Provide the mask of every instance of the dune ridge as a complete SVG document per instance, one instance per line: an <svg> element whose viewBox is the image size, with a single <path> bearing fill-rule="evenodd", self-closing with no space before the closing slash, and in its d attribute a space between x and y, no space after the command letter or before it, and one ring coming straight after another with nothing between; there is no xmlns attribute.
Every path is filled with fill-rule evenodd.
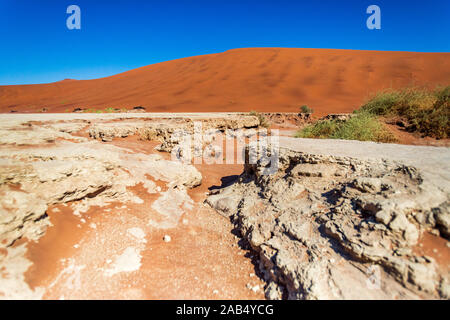
<svg viewBox="0 0 450 320"><path fill-rule="evenodd" d="M370 51L326 49L268 48L247 48L231 50L221 53L179 59L146 66L108 77L92 80L65 80L47 84L0 86L0 112L37 112L43 108L48 112L62 112L71 111L75 108L102 109L110 107L131 109L135 106L144 106L148 112L226 112L255 110L265 112L298 112L300 106L305 104L313 108L317 117L330 113L349 112L359 107L369 95L386 88L397 88L411 85L432 87L450 84L450 53L426 53Z"/></svg>

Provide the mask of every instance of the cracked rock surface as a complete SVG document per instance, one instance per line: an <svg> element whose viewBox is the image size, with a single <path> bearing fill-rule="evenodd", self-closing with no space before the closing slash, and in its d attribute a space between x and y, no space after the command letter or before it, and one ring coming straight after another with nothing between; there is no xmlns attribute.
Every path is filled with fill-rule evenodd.
<svg viewBox="0 0 450 320"><path fill-rule="evenodd" d="M252 288L262 286L262 280L249 278L254 266L235 243L228 221L203 204L206 186L200 186L204 179L198 168L192 165L170 160L170 155L155 151L155 145L165 142L170 136L170 130L192 125L192 119L205 119L205 116L187 115L167 119L167 115L132 115L123 120L121 115L8 115L0 125L0 299L128 299L199 298L263 298L262 292L248 290L245 285L251 282ZM225 114L204 121L204 127L218 129L257 125L255 117L240 119ZM206 180L212 183L221 177L213 170L214 177L207 175ZM164 235L170 236L170 243L163 242ZM151 129L165 134L149 134ZM224 276L213 277L216 272ZM200 167L204 172L210 169Z"/></svg>
<svg viewBox="0 0 450 320"><path fill-rule="evenodd" d="M262 298L262 286L268 299L450 299L449 245L450 227L450 148L418 147L348 141L280 138L279 166L275 174L265 175L267 163L246 164L241 175L241 164L234 168L198 166L171 161L153 148L169 152L184 142L174 133L180 129L195 133L194 120L200 120L204 130L246 129L245 135L254 136L258 118L229 116L224 119L202 115L188 115L166 119L167 115L136 115L122 120L122 115L76 115L81 119L67 119L75 115L15 115L0 124L0 299L83 298L187 298ZM253 266L230 232L229 218L256 258L264 282L253 273ZM40 117L40 121L30 121L30 117ZM59 232L51 223L63 227ZM206 144L215 138L207 137Z"/></svg>
<svg viewBox="0 0 450 320"><path fill-rule="evenodd" d="M259 255L259 267L267 282L266 297L270 299L448 299L450 279L449 261L435 258L418 253L422 237L430 232L438 236L440 243L448 241L449 198L449 180L440 178L446 174L438 165L430 167L424 159L417 167L409 165L407 161L389 160L389 153L382 153L379 159L368 159L360 155L365 145L360 143L350 144L339 150L339 141L314 141L314 148L309 146L309 141L287 139L281 143L288 148L280 148L278 172L271 175L263 175L266 165L260 161L255 164L246 164L244 171L232 186L212 191L206 202L223 215L230 216L240 234ZM441 166L445 168L449 150L444 148L427 150L441 154ZM408 147L408 158L421 157L421 150ZM439 251L448 256L448 245ZM337 152L329 152L325 149L328 144ZM354 157L349 146L354 146ZM435 172L428 174L427 169Z"/></svg>

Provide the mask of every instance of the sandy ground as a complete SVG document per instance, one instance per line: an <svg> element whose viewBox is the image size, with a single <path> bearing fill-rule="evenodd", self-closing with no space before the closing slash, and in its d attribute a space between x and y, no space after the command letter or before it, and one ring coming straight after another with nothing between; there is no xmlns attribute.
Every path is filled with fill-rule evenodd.
<svg viewBox="0 0 450 320"><path fill-rule="evenodd" d="M26 256L32 263L25 273L25 282L34 290L42 290L44 299L264 299L263 283L255 263L255 258L238 237L230 221L203 203L209 190L224 187L243 171L242 164L226 165L196 165L203 178L201 185L187 191L194 204L192 208L185 210L178 225L164 229L153 227L148 221L161 219L160 214L151 207L158 196L150 193L140 184L130 188L143 202L126 204L115 202L103 207L93 206L80 216L73 213L70 203L51 206L47 212L52 225L36 243L23 238L14 244L15 249L26 244L28 249ZM450 192L450 148L426 146L411 146L354 141L305 139L292 138L293 130L280 130L280 146L292 150L329 155L376 159L389 159L418 167L436 184ZM0 114L0 122L17 121L99 120L149 117L149 114ZM447 267L450 257L447 241L425 232L415 252L433 257L442 268ZM157 141L141 141L135 135L103 143L126 148L137 153L158 153L168 160L171 154L154 151ZM225 115L204 113L200 114L180 114L176 117L200 118ZM164 192L167 185L157 179L156 183ZM163 114L151 114L151 118L168 117ZM85 132L73 135L86 136ZM163 240L170 235L170 241Z"/></svg>
<svg viewBox="0 0 450 320"><path fill-rule="evenodd" d="M25 274L25 279L32 289L44 288L43 299L264 299L263 283L253 262L253 255L239 241L229 220L202 203L209 189L220 187L224 176L234 176L242 173L242 165L204 165L196 165L203 177L202 185L189 191L189 195L195 202L193 209L185 211L181 218L182 223L167 229L154 228L148 224L149 218L157 221L161 217L150 207L158 196L149 193L141 184L131 188L138 197L145 201L141 204L130 204L114 203L105 207L93 206L80 216L76 216L70 206L62 204L53 206L47 212L53 226L48 228L45 235L36 242L21 240L13 245L17 247L26 242L28 247L27 258L33 263ZM157 152L152 149L158 143L139 141L135 136L124 139L116 139L110 143L127 148L137 152L158 153L169 159L170 154ZM156 181L164 192L165 183ZM163 241L166 236L171 237L169 242Z"/></svg>
<svg viewBox="0 0 450 320"><path fill-rule="evenodd" d="M110 107L131 109L135 106L144 106L150 112L199 112L234 111L247 112L251 110L277 112L298 112L300 106L305 104L313 108L316 116L355 110L371 94L385 88L419 85L433 86L450 84L450 53L426 53L284 48L251 48L231 50L222 53L186 58L147 66L109 77L93 80L67 80L54 83L37 85L0 86L0 112L38 112L44 108L49 112L71 112L76 107L102 109Z"/></svg>
<svg viewBox="0 0 450 320"><path fill-rule="evenodd" d="M78 214L73 210L78 201L49 206L47 213L52 226L48 227L45 234L36 242L23 238L13 243L13 248L18 249L25 245L27 249L25 256L31 263L24 275L25 282L33 292L41 292L44 299L264 299L264 284L259 273L253 254L239 238L231 222L203 203L210 188L219 188L243 171L243 165L214 165L202 164L196 166L202 175L202 185L188 190L189 197L193 200L192 207L185 207L178 223L164 228L157 224L165 219L152 205L159 197L158 193L150 193L141 183L129 188L143 203L128 203L114 202L105 206L91 205L86 213ZM114 121L126 118L148 118L149 114L0 114L0 123L19 123L31 121L36 124L47 122L77 120L94 121L109 119ZM161 142L140 140L136 135L101 143L114 145L136 153L158 154L169 161L170 153L158 152L153 148ZM222 117L226 114L181 114L176 117L193 119ZM156 179L156 184L162 192L167 191L167 183ZM84 130L73 132L73 136L88 138L88 133ZM51 148L61 140L57 139L52 143L44 144L36 147ZM150 118L167 118L167 114L152 114ZM8 277L0 267L0 277ZM25 144L17 148L27 149L31 146ZM158 226L152 225L150 221L155 221ZM165 241L168 235L171 241Z"/></svg>

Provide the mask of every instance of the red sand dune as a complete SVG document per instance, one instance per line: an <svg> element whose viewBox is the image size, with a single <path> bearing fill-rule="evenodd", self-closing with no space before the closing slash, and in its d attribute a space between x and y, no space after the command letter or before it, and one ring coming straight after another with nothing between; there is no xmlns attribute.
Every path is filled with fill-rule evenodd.
<svg viewBox="0 0 450 320"><path fill-rule="evenodd" d="M338 112L347 112L356 108L371 94L384 88L417 85L450 85L450 53L425 53L283 48L251 48L231 50L221 53L187 58L150 65L113 76L94 80L68 80L47 84L32 85L0 86L0 112L36 112L45 107L48 112L64 112L78 107L100 109L108 107L130 109L135 106L144 106L149 112L199 112L248 111L297 112L302 104L306 104L314 109L316 115Z"/></svg>

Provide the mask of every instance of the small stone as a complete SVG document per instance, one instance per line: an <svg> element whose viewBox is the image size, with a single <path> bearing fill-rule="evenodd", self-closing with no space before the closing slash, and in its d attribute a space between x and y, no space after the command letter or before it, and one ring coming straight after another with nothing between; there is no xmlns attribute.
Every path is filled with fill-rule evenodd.
<svg viewBox="0 0 450 320"><path fill-rule="evenodd" d="M429 232L433 235L436 236L440 236L440 233L438 229L433 229Z"/></svg>
<svg viewBox="0 0 450 320"><path fill-rule="evenodd" d="M165 235L163 238L163 241L166 242L170 242L171 241L171 237L169 235Z"/></svg>
<svg viewBox="0 0 450 320"><path fill-rule="evenodd" d="M425 258L420 256L416 256L414 259L415 262L418 263L422 263L422 264L426 262L426 259Z"/></svg>
<svg viewBox="0 0 450 320"><path fill-rule="evenodd" d="M265 294L266 298L270 300L281 300L282 298L282 293L280 289L274 282L270 282L268 286L267 287Z"/></svg>
<svg viewBox="0 0 450 320"><path fill-rule="evenodd" d="M378 223L374 225L373 228L375 230L386 231L387 229L387 228L384 224Z"/></svg>
<svg viewBox="0 0 450 320"><path fill-rule="evenodd" d="M409 224L408 224L403 236L404 236L405 240L407 240L410 245L412 245L416 244L419 238L419 232L415 226L415 225L411 223Z"/></svg>
<svg viewBox="0 0 450 320"><path fill-rule="evenodd" d="M425 264L421 263L409 264L408 269L408 273L409 281L414 284L418 286L419 290L422 290L426 292L430 292L434 291L435 287L435 283L433 279L435 278L435 273L434 269Z"/></svg>
<svg viewBox="0 0 450 320"><path fill-rule="evenodd" d="M354 187L364 192L374 192L376 193L381 191L381 180L376 178L372 178L360 177L353 181L353 187Z"/></svg>
<svg viewBox="0 0 450 320"><path fill-rule="evenodd" d="M409 225L409 221L407 219L404 214L400 213L396 215L396 216L391 222L389 225L392 231L402 231L406 230Z"/></svg>
<svg viewBox="0 0 450 320"><path fill-rule="evenodd" d="M406 248L400 248L396 250L395 249L395 253L399 256L410 256L412 254L412 250L409 248L404 247Z"/></svg>
<svg viewBox="0 0 450 320"><path fill-rule="evenodd" d="M439 287L439 292L441 297L448 300L450 297L450 286L445 279L442 279L442 280Z"/></svg>
<svg viewBox="0 0 450 320"><path fill-rule="evenodd" d="M385 225L389 224L389 221L390 223L392 217L390 212L384 211L386 210L382 210L378 212L377 212L375 216L376 221L384 224Z"/></svg>
<svg viewBox="0 0 450 320"><path fill-rule="evenodd" d="M414 217L419 224L424 225L426 224L426 215L422 212L418 212Z"/></svg>
<svg viewBox="0 0 450 320"><path fill-rule="evenodd" d="M255 285L257 286L254 286L250 289L255 293L257 293L260 289L259 285Z"/></svg>

